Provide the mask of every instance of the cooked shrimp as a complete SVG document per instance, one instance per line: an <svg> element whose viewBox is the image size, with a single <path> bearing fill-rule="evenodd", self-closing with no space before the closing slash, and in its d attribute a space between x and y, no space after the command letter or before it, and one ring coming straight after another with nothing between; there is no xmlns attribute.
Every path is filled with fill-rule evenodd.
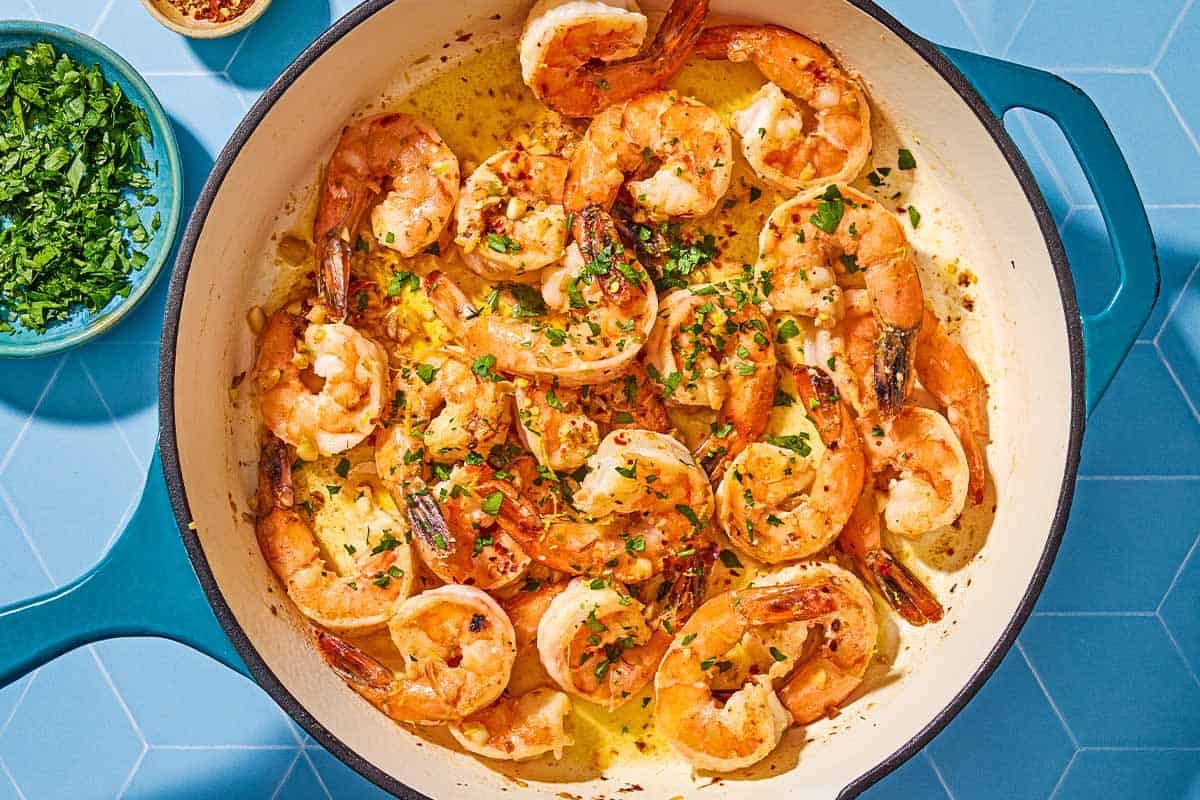
<svg viewBox="0 0 1200 800"><path fill-rule="evenodd" d="M567 242L567 222L562 200L567 164L566 159L552 155L536 155L524 150L502 150L487 159L467 178L456 207L456 242L462 250L466 264L479 275L490 280L518 280L562 259Z"/></svg>
<svg viewBox="0 0 1200 800"><path fill-rule="evenodd" d="M589 418L582 404L581 388L557 386L554 382L534 383L518 378L514 395L518 422L517 429L522 440L542 465L552 470L563 472L572 470L582 465L595 450L600 440L599 428L596 422Z"/></svg>
<svg viewBox="0 0 1200 800"><path fill-rule="evenodd" d="M675 0L650 45L642 49L647 22L633 0L538 0L531 9L518 45L524 81L541 101L554 110L569 117L592 117L606 108L645 91L663 86L680 68L692 49L708 12L708 0Z"/></svg>
<svg viewBox="0 0 1200 800"><path fill-rule="evenodd" d="M838 537L838 547L852 558L855 567L864 580L894 609L910 624L920 625L941 620L944 612L941 605L931 591L887 549L883 545L879 514L874 489L867 486L853 514Z"/></svg>
<svg viewBox="0 0 1200 800"><path fill-rule="evenodd" d="M839 273L852 275L861 271L879 331L874 356L875 392L880 413L891 416L900 409L911 385L916 336L925 310L920 280L908 241L897 218L873 200L850 187L833 185L824 190L805 192L775 208L760 235L757 274L769 273L773 289L766 298L776 310L811 316L818 327L832 328L843 317L843 295L837 283Z"/></svg>
<svg viewBox="0 0 1200 800"><path fill-rule="evenodd" d="M575 296L564 319L512 317L476 309L449 277L435 270L422 281L437 316L472 357L493 356L496 371L530 377L557 378L563 386L584 385L610 379L624 372L636 357L652 327L658 304L653 284L641 265L621 244L612 219L599 208L591 207L575 215L574 228L577 247L568 248L567 269L567 294Z"/></svg>
<svg viewBox="0 0 1200 800"><path fill-rule="evenodd" d="M866 470L861 436L849 411L837 396L833 383L825 373L813 367L801 366L794 369L795 382L805 408L816 425L826 447L824 455L815 468L808 456L812 453L803 433L777 438L776 443L758 442L751 444L731 464L716 492L717 518L733 543L755 557L772 564L806 557L831 544L849 518L862 491Z"/></svg>
<svg viewBox="0 0 1200 800"><path fill-rule="evenodd" d="M734 649L753 626L785 623L821 617L836 609L830 593L808 587L787 585L755 588L723 593L703 604L675 636L655 676L655 720L657 729L686 760L699 768L717 771L729 771L748 766L767 756L777 746L792 718L775 693L769 675L755 675L722 702L713 693L712 683L725 664L721 658Z"/></svg>
<svg viewBox="0 0 1200 800"><path fill-rule="evenodd" d="M782 651L783 659L777 659L781 671L789 673L778 695L796 723L807 724L835 711L860 684L873 656L878 633L878 623L874 603L864 584L851 573L833 564L821 562L812 562L787 567L763 585L782 583L815 589L828 596L833 607L829 613L807 619L802 625L821 628L820 644L812 653Z"/></svg>
<svg viewBox="0 0 1200 800"><path fill-rule="evenodd" d="M375 241L406 256L413 256L435 241L451 217L459 189L459 165L456 157L431 125L415 117L400 113L386 113L358 121L344 129L327 166L319 196L313 234L318 288L334 319L343 320L348 312L347 301L351 260L357 241L358 231L368 212Z"/></svg>
<svg viewBox="0 0 1200 800"><path fill-rule="evenodd" d="M424 592L403 602L387 625L404 667L396 673L357 648L326 632L317 632L318 647L329 664L358 693L394 720L422 724L435 724L462 720L497 700L508 681L516 650L513 627L501 607L485 592L468 586L448 585Z"/></svg>
<svg viewBox="0 0 1200 800"><path fill-rule="evenodd" d="M642 605L621 583L598 583L577 577L550 604L538 627L538 649L547 672L565 692L604 706L611 711L621 706L649 682L671 640L671 635L660 626L649 626Z"/></svg>
<svg viewBox="0 0 1200 800"><path fill-rule="evenodd" d="M554 598L567 588L569 581L532 580L527 578L520 590L500 602L511 620L516 636L517 653L509 684L505 690L509 695L518 696L536 688L555 685L542 664L537 647L537 633L539 624Z"/></svg>
<svg viewBox="0 0 1200 800"><path fill-rule="evenodd" d="M428 457L436 462L455 462L464 460L472 452L486 454L495 445L504 442L510 427L510 413L505 384L480 375L461 359L445 354L436 354L400 373L408 387L405 394L411 416L423 424L421 437Z"/></svg>
<svg viewBox="0 0 1200 800"><path fill-rule="evenodd" d="M966 457L970 476L969 491L973 502L977 504L983 501L987 470L985 450L988 439L987 412L987 386L979 372L960 344L950 337L933 312L926 309L917 342L915 366L919 381L946 409L947 419L957 435Z"/></svg>
<svg viewBox="0 0 1200 800"><path fill-rule="evenodd" d="M697 458L714 480L720 477L729 461L764 432L772 406L777 382L775 352L764 315L754 304L712 285L674 292L664 299L657 322L646 347L646 361L669 405L705 407L720 411L715 431L696 449Z"/></svg>
<svg viewBox="0 0 1200 800"><path fill-rule="evenodd" d="M732 170L732 140L719 114L698 101L667 90L644 93L620 105L612 106L594 118L572 157L565 190L565 204L568 211L577 211L593 204L611 208L624 185L637 208L651 219L702 216L713 209L729 187ZM630 176L641 176L626 182Z"/></svg>
<svg viewBox="0 0 1200 800"><path fill-rule="evenodd" d="M496 488L497 481L490 466L483 464L458 466L428 494L411 494L408 498L408 513L417 552L432 572L444 581L473 585L485 590L494 590L511 584L521 578L531 559L498 522L504 491Z"/></svg>
<svg viewBox="0 0 1200 800"><path fill-rule="evenodd" d="M825 48L794 31L778 26L729 25L705 29L697 44L696 53L706 58L753 63L768 80L745 108L732 114L732 125L741 138L743 154L759 177L784 191L796 192L831 183L847 183L856 178L871 151L870 109L864 92Z"/></svg>
<svg viewBox="0 0 1200 800"><path fill-rule="evenodd" d="M270 318L263 333L254 373L263 422L276 436L296 448L300 459L313 460L320 456L342 452L362 442L375 428L379 421L386 382L387 357L380 346L345 323L310 323L282 308ZM320 308L313 311L319 318Z"/></svg>
<svg viewBox="0 0 1200 800"><path fill-rule="evenodd" d="M969 468L962 445L944 416L930 409L909 406L888 421L865 416L858 421L866 444L868 465L877 478L886 481L882 510L889 531L905 537L915 537L953 522L964 509L969 483Z"/></svg>
<svg viewBox="0 0 1200 800"><path fill-rule="evenodd" d="M414 573L410 548L400 538L384 535L377 547L356 549L351 555L355 571L342 576L322 554L321 546L308 519L297 510L291 475L292 453L283 442L273 439L264 445L261 453L256 535L265 560L285 586L288 596L303 614L320 626L346 633L366 633L383 626L411 591ZM387 513L376 509L377 516Z"/></svg>
<svg viewBox="0 0 1200 800"><path fill-rule="evenodd" d="M526 760L552 752L555 758L561 758L564 749L575 742L565 726L572 704L567 694L543 686L518 696L505 696L490 706L469 716L461 722L451 723L447 729L463 748L470 752L490 758L505 760Z"/></svg>

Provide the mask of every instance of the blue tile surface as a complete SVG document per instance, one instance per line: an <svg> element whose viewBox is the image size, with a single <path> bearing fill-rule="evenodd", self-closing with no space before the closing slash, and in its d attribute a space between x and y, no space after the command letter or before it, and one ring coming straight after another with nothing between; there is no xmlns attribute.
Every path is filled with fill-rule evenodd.
<svg viewBox="0 0 1200 800"><path fill-rule="evenodd" d="M1057 69L1095 98L1130 160L1154 228L1163 268L1163 294L1129 360L1089 424L1073 516L1058 562L1020 644L962 714L927 749L871 790L868 797L960 798L1200 798L1200 514L1195 510L1200 493L1200 259L1200 2L1159 0L885 0L885 7L920 33L938 42ZM76 651L0 692L0 800L76 798L356 800L386 796L303 735L256 686L175 644L130 639ZM47 589L80 573L100 555L138 491L156 436L155 363L166 285L162 280L132 315L103 339L63 358L6 364L0 387L0 603ZM189 211L223 143L248 106L311 39L354 5L353 0L276 0L265 18L244 35L207 42L180 39L154 24L134 0L0 0L0 16L56 20L96 34L145 73L175 123L185 165L185 197ZM1115 269L1093 196L1061 133L1045 116L1014 110L1005 121L1044 191L1076 270L1084 309L1100 308L1107 299ZM51 464L38 456L49 449L74 456Z"/></svg>

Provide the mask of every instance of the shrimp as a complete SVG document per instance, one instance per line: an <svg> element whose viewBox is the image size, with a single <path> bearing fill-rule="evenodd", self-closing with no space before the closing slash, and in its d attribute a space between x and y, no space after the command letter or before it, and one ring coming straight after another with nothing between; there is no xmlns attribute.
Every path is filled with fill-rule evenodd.
<svg viewBox="0 0 1200 800"><path fill-rule="evenodd" d="M849 187L832 185L824 190L809 191L781 204L772 213L760 235L757 275L769 274L773 289L766 298L775 310L811 316L818 327L833 328L843 316L843 296L837 284L839 273L851 275L862 271L878 331L874 356L874 381L878 410L887 417L896 413L903 404L912 383L916 336L924 314L924 300L919 276L905 233L895 216L867 196Z"/></svg>
<svg viewBox="0 0 1200 800"><path fill-rule="evenodd" d="M387 356L379 345L345 323L309 322L281 308L267 321L253 375L259 394L260 412L265 425L280 439L296 448L300 459L307 460L348 450L363 441L377 427L387 380ZM319 306L309 315L321 319Z"/></svg>
<svg viewBox="0 0 1200 800"><path fill-rule="evenodd" d="M778 438L775 443L755 442L745 449L731 464L716 491L717 519L733 543L751 555L769 563L796 560L820 551L834 540L852 514L865 482L866 466L860 433L846 406L839 400L832 382L825 373L814 367L799 366L794 369L795 382L803 403L817 427L826 448L820 463L813 467L808 457L811 451L804 433Z"/></svg>
<svg viewBox="0 0 1200 800"><path fill-rule="evenodd" d="M831 563L814 562L789 566L768 581L816 589L829 597L833 607L829 613L807 619L802 624L809 628L821 627L820 645L811 654L783 651L777 665L787 676L779 692L779 697L797 724L808 724L834 712L861 683L873 657L878 633L878 621L873 600L863 583L855 575Z"/></svg>
<svg viewBox="0 0 1200 800"><path fill-rule="evenodd" d="M684 758L699 768L717 771L729 771L748 766L767 756L778 744L791 721L791 716L777 696L768 675L755 675L722 701L713 694L712 683L726 665L722 657L739 645L747 632L757 625L771 625L819 618L836 610L831 594L812 587L784 585L725 592L704 603L676 634L655 676L655 720L657 729Z"/></svg>
<svg viewBox="0 0 1200 800"><path fill-rule="evenodd" d="M671 293L662 303L659 318L646 347L646 364L670 404L707 407L720 412L717 428L696 449L695 454L710 476L718 480L729 461L764 432L774 399L777 380L775 351L770 340L765 316L747 299L709 285Z"/></svg>
<svg viewBox="0 0 1200 800"><path fill-rule="evenodd" d="M309 522L296 508L291 471L291 450L281 441L272 438L264 445L260 459L256 536L267 564L284 584L289 597L304 615L321 626L344 633L366 633L382 627L394 613L397 605L411 593L414 574L411 551L403 541L385 535L379 545L371 549L362 548L352 553L354 572L341 576L322 555L321 546Z"/></svg>
<svg viewBox="0 0 1200 800"><path fill-rule="evenodd" d="M591 117L610 106L665 84L682 66L696 41L708 12L708 0L675 0L649 46L642 47L648 23L633 0L602 2L595 0L539 0L531 9L518 44L524 82L531 88L535 96L553 110L570 117Z"/></svg>
<svg viewBox="0 0 1200 800"><path fill-rule="evenodd" d="M527 578L520 590L508 598L499 600L513 624L516 637L517 655L506 692L512 696L518 696L536 688L556 685L541 663L537 645L538 627L553 600L568 587L569 581L546 581Z"/></svg>
<svg viewBox="0 0 1200 800"><path fill-rule="evenodd" d="M557 278L572 302L561 324L547 318L517 318L475 309L462 291L449 277L435 270L422 280L436 315L470 355L495 357L494 370L534 378L558 379L565 387L601 382L622 374L636 357L653 325L659 303L650 277L620 241L613 219L599 208L591 207L575 215L574 234L578 247L568 247L567 276Z"/></svg>
<svg viewBox="0 0 1200 800"><path fill-rule="evenodd" d="M433 127L417 117L400 113L385 113L358 121L344 129L327 166L319 196L313 234L318 288L334 319L341 322L346 316L350 268L358 231L368 212L375 241L406 256L414 256L436 240L450 218L459 192L459 165L456 157Z"/></svg>
<svg viewBox="0 0 1200 800"><path fill-rule="evenodd" d="M744 155L759 177L781 190L794 193L831 183L849 183L859 174L871 151L870 110L865 93L826 49L799 33L779 26L728 25L705 29L697 44L696 53L708 59L727 59L734 62L752 61L768 80L745 108L733 114L731 121L740 136Z"/></svg>
<svg viewBox="0 0 1200 800"><path fill-rule="evenodd" d="M564 749L575 742L566 725L572 702L567 694L547 687L540 687L521 695L505 696L490 706L448 726L449 732L461 746L469 752L489 758L504 760L526 760L552 752L555 758L561 758Z"/></svg>
<svg viewBox="0 0 1200 800"><path fill-rule="evenodd" d="M518 378L514 395L518 421L517 429L522 440L543 466L562 473L580 467L595 450L600 440L599 428L596 422L588 417L582 403L582 390L588 388L558 387L554 381L547 384L531 382Z"/></svg>
<svg viewBox="0 0 1200 800"><path fill-rule="evenodd" d="M649 625L644 607L621 583L575 578L561 594L554 598L538 626L538 650L544 667L557 684L568 693L601 705L611 712L624 704L650 681L673 637L660 625Z"/></svg>
<svg viewBox="0 0 1200 800"><path fill-rule="evenodd" d="M503 150L488 158L467 178L455 209L456 231L455 241L461 249L467 266L482 277L492 280L520 280L562 259L567 242L566 213L561 205L568 161L558 156L532 154L524 150Z"/></svg>
<svg viewBox="0 0 1200 800"><path fill-rule="evenodd" d="M572 157L565 187L565 205L568 211L577 211L593 204L611 209L624 185L636 208L652 220L701 216L712 210L729 188L732 171L732 142L728 129L715 111L696 100L669 90L643 93L622 104L609 107L593 119Z"/></svg>
<svg viewBox="0 0 1200 800"><path fill-rule="evenodd" d="M317 632L317 645L325 660L359 694L395 721L425 724L461 721L498 699L509 679L516 651L514 629L501 607L485 592L469 586L449 585L426 591L405 601L388 622L389 632L402 660L403 668L396 673L360 649L324 631Z"/></svg>
<svg viewBox="0 0 1200 800"><path fill-rule="evenodd" d="M498 589L512 584L522 576L531 561L518 543L497 522L504 491L496 488L497 481L490 466L483 464L458 466L428 494L413 493L408 499L408 516L414 534L414 544L423 561L435 575L448 582L473 585L485 590Z"/></svg>
<svg viewBox="0 0 1200 800"><path fill-rule="evenodd" d="M926 309L917 341L915 368L920 383L946 408L947 419L957 435L966 457L970 476L969 491L972 501L977 504L983 502L987 468L985 450L988 439L987 414L987 386L979 372L960 344L952 338L931 310Z"/></svg>
<svg viewBox="0 0 1200 800"><path fill-rule="evenodd" d="M882 510L888 529L899 535L911 538L952 523L963 510L969 486L969 467L962 445L944 416L931 409L909 406L890 419L882 421L872 417L860 417L859 423L866 445L867 462L873 474L886 482Z"/></svg>
<svg viewBox="0 0 1200 800"><path fill-rule="evenodd" d="M883 545L879 514L874 490L867 486L853 514L838 537L838 548L851 558L856 569L868 584L903 618L911 624L918 626L941 620L944 614L942 606L929 589L888 550Z"/></svg>

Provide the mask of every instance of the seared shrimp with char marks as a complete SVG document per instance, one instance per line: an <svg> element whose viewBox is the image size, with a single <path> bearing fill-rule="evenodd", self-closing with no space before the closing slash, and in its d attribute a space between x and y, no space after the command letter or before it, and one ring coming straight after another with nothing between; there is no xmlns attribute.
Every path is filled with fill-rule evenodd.
<svg viewBox="0 0 1200 800"><path fill-rule="evenodd" d="M645 91L662 87L682 66L694 44L708 13L708 0L675 0L651 43L642 49L648 22L633 0L602 2L598 0L538 0L530 10L518 45L523 79L537 98L555 111L570 117L592 117L606 108Z"/></svg>
<svg viewBox="0 0 1200 800"><path fill-rule="evenodd" d="M818 327L833 328L845 313L838 276L861 273L878 328L874 359L875 402L882 415L894 415L904 403L912 382L916 340L924 312L924 297L912 251L899 220L877 202L848 186L832 185L823 190L811 190L781 204L772 213L760 235L757 274L770 273L772 289L766 300L777 310L811 316Z"/></svg>
<svg viewBox="0 0 1200 800"><path fill-rule="evenodd" d="M437 316L472 357L489 356L495 358L494 369L507 374L558 380L564 386L584 385L611 379L629 368L648 336L658 307L657 295L648 274L621 242L611 217L598 207L590 207L574 215L574 235L578 247L569 247L564 273L545 277L547 283L560 287L569 304L564 315L532 318L517 318L476 309L459 287L447 276L435 270L426 276L422 282Z"/></svg>
<svg viewBox="0 0 1200 800"><path fill-rule="evenodd" d="M736 297L729 291L710 284L672 293L662 302L659 317L646 348L647 370L655 379L668 404L706 407L720 412L715 431L696 448L696 455L712 479L719 479L728 462L765 431L777 383L775 350L771 343L766 318L748 297Z"/></svg>
<svg viewBox="0 0 1200 800"><path fill-rule="evenodd" d="M507 685L516 650L513 627L501 607L487 593L473 587L450 585L426 591L405 601L388 623L389 632L402 660L403 669L396 673L360 649L330 634L318 631L317 644L324 658L354 690L394 720L420 724L435 724L462 720L497 700Z"/></svg>
<svg viewBox="0 0 1200 800"><path fill-rule="evenodd" d="M826 450L819 464L813 466L809 457L811 450L802 432L775 440L779 443L755 442L734 459L718 487L716 494L718 520L734 544L749 554L771 564L810 556L829 545L837 536L853 512L864 485L866 470L862 441L854 421L828 376L818 368L801 366L794 369L795 382L803 404L816 425Z"/></svg>
<svg viewBox="0 0 1200 800"><path fill-rule="evenodd" d="M731 122L741 138L743 154L759 177L784 191L796 192L831 183L848 183L857 176L871 153L870 108L863 91L826 49L796 32L777 26L730 25L705 29L697 44L696 53L706 58L753 63L769 81L757 92L747 107L733 114Z"/></svg>
<svg viewBox="0 0 1200 800"><path fill-rule="evenodd" d="M567 721L571 708L571 701L567 694L548 687L540 687L521 695L505 696L488 707L469 716L460 722L448 724L449 732L467 752L494 759L522 761L553 752L554 758L561 758L565 748L573 744L574 740L567 728Z"/></svg>
<svg viewBox="0 0 1200 800"><path fill-rule="evenodd" d="M263 422L280 439L296 448L300 459L313 460L320 456L339 453L354 447L374 431L380 417L387 380L387 356L380 346L345 323L311 322L282 308L269 319L261 340L254 375ZM322 311L319 306L309 315L320 318Z"/></svg>
<svg viewBox="0 0 1200 800"><path fill-rule="evenodd" d="M567 164L566 159L552 155L536 155L524 150L503 150L488 158L467 178L456 207L456 242L462 250L466 264L479 275L490 280L520 280L562 259L567 242L567 225L562 200Z"/></svg>
<svg viewBox="0 0 1200 800"><path fill-rule="evenodd" d="M676 634L655 676L655 722L658 730L677 752L697 768L727 772L754 764L769 754L778 745L792 718L776 694L769 676L763 673L752 677L723 700L714 694L713 683L725 665L723 657L740 644L747 632L755 625L773 625L822 617L836 609L832 595L811 587L786 585L754 588L725 592L705 602Z"/></svg>
<svg viewBox="0 0 1200 800"><path fill-rule="evenodd" d="M565 207L572 212L594 204L610 209L624 186L637 209L651 220L702 216L712 210L728 190L732 172L732 141L728 130L718 114L698 101L669 90L643 93L625 103L610 107L593 119L572 157L565 190Z"/></svg>
<svg viewBox="0 0 1200 800"><path fill-rule="evenodd" d="M386 536L373 548L350 548L355 571L342 576L322 554L322 548L309 520L298 510L291 475L292 452L283 442L272 438L263 447L260 458L256 536L266 562L284 585L288 596L304 615L321 626L344 633L366 633L383 626L411 591L414 574L410 547L397 537Z"/></svg>
<svg viewBox="0 0 1200 800"><path fill-rule="evenodd" d="M451 217L459 190L459 161L434 128L419 118L400 113L385 113L350 124L344 130L328 163L320 192L313 233L318 286L334 320L346 318L351 259L357 245L358 231L369 211L373 237L380 244L406 256L414 256L436 240Z"/></svg>

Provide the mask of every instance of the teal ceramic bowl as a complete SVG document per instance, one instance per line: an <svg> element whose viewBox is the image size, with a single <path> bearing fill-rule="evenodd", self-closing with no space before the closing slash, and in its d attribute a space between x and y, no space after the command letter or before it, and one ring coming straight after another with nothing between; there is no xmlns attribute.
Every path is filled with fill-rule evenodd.
<svg viewBox="0 0 1200 800"><path fill-rule="evenodd" d="M150 191L158 197L158 206L141 211L146 226L156 210L161 214L161 225L146 250L148 264L130 274L131 286L128 295L115 297L102 309L94 313L78 308L66 319L55 324L42 333L20 329L0 334L0 357L32 357L48 355L74 347L108 330L133 309L149 290L170 255L180 220L183 196L182 171L176 138L168 118L150 87L128 62L112 50L91 37L62 26L34 21L0 21L0 53L23 49L37 42L50 42L59 51L84 64L98 64L107 80L118 84L124 93L146 111L154 141L143 145L146 162L159 164Z"/></svg>

